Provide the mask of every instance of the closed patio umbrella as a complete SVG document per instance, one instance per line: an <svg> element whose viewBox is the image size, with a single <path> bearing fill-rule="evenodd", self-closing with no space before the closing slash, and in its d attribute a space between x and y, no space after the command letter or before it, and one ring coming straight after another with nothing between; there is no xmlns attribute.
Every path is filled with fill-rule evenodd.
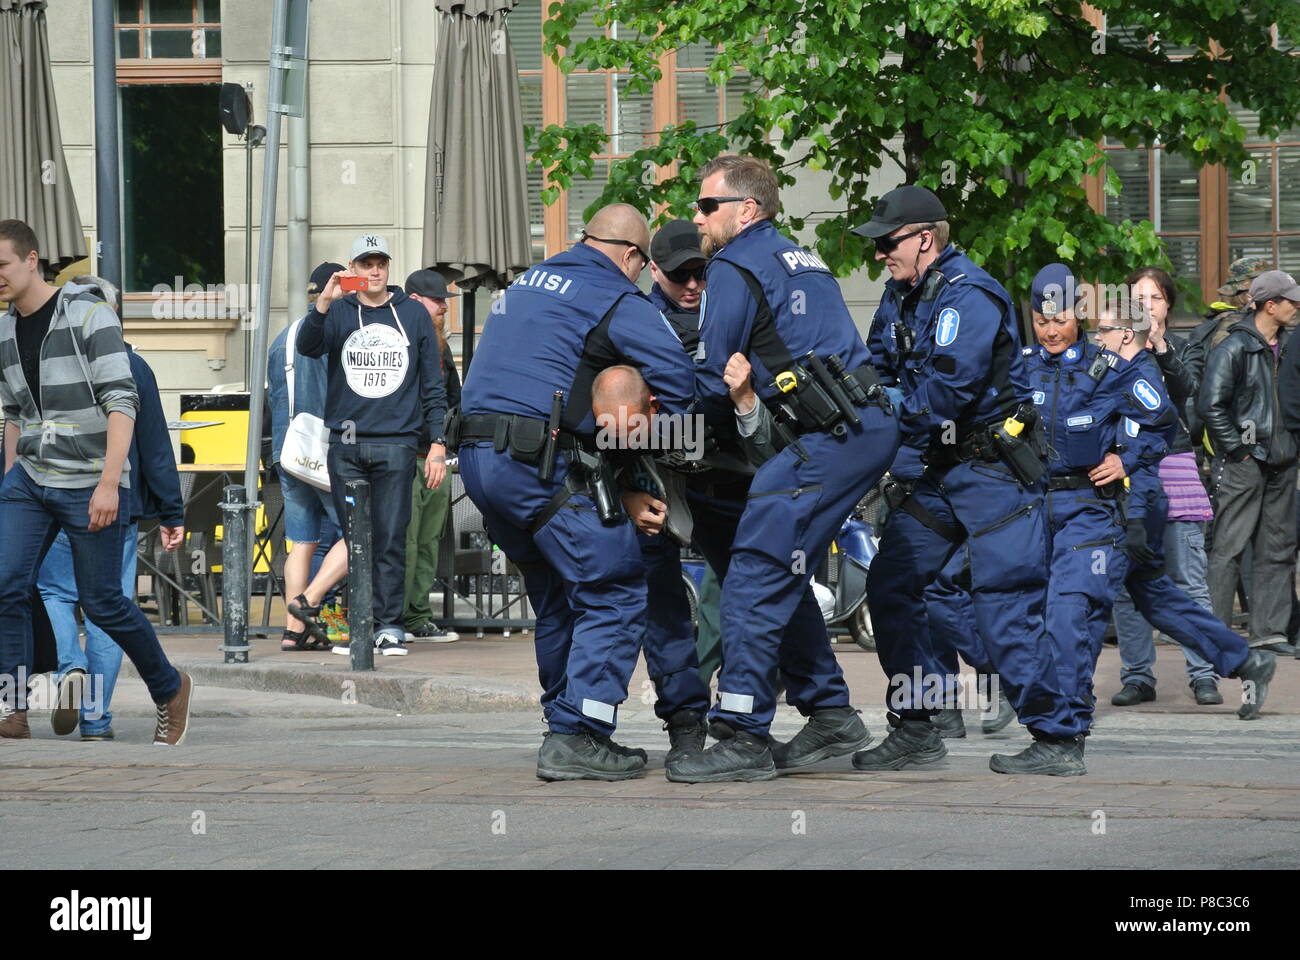
<svg viewBox="0 0 1300 960"><path fill-rule="evenodd" d="M36 233L49 276L86 256L85 239L63 151L50 63L44 0L0 0L0 70L4 79L0 84L0 218L15 218L27 222Z"/></svg>
<svg viewBox="0 0 1300 960"><path fill-rule="evenodd" d="M505 16L515 5L515 0L437 0L438 34L430 114L423 249L423 262L464 289L462 376L467 374L475 338L474 292L477 288L502 289L529 266L530 250L522 117L515 60L505 28Z"/></svg>

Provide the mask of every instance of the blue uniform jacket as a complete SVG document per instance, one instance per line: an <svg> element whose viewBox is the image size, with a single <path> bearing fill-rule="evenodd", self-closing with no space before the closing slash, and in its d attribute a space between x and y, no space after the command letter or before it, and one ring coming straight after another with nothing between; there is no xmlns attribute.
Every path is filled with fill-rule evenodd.
<svg viewBox="0 0 1300 960"><path fill-rule="evenodd" d="M834 275L817 256L803 249L777 231L769 220L760 220L739 233L709 260L700 314L700 336L706 350L696 387L709 417L732 417L733 409L722 374L732 353L746 354L752 366L755 390L766 401L779 393L772 382L777 371L768 371L753 348L754 325L760 309L771 312L781 340L794 360L812 349L823 360L836 353L850 371L870 362L870 356L848 310ZM756 299L747 275L762 289L763 303Z"/></svg>
<svg viewBox="0 0 1300 960"><path fill-rule="evenodd" d="M1047 461L1049 473L1054 476L1090 470L1098 465L1108 452L1126 450L1126 444L1120 439L1121 419L1129 407L1125 394L1124 375L1115 368L1125 363L1116 355L1082 338L1061 353L1054 355L1040 345L1024 348L1033 400L1038 411L1049 450Z"/></svg>
<svg viewBox="0 0 1300 960"><path fill-rule="evenodd" d="M998 421L1031 396L1014 307L1005 289L956 247L948 245L915 286L906 289L889 279L867 339L883 383L901 388L904 398L900 413L905 445L924 448L951 420L961 433L980 423Z"/></svg>
<svg viewBox="0 0 1300 960"><path fill-rule="evenodd" d="M461 407L465 415L493 413L549 419L555 390L565 392L565 427L576 434L592 435L595 427L590 402L590 387L596 373L607 367L623 363L639 368L665 413L688 413L694 404L694 365L668 321L641 291L600 251L580 243L522 273L495 303L488 317L462 392Z"/></svg>
<svg viewBox="0 0 1300 960"><path fill-rule="evenodd" d="M1128 441L1125 454L1121 454L1129 480L1128 518L1132 519L1144 517L1149 509L1153 509L1164 492L1158 471L1159 463L1168 453L1177 435L1179 423L1176 408L1169 397L1158 364L1149 350L1143 350L1131 360L1118 366L1125 404L1124 433Z"/></svg>

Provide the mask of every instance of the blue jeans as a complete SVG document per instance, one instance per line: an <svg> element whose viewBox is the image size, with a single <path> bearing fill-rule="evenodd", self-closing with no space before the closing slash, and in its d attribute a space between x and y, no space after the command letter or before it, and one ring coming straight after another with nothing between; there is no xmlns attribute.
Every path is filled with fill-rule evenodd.
<svg viewBox="0 0 1300 960"><path fill-rule="evenodd" d="M58 672L61 676L76 668L84 671L89 679L86 700L80 711L80 727L82 735L98 735L111 727L111 700L122 659L122 649L88 618L85 622L86 640L84 651L79 641L79 630L74 610L79 599L75 588L72 550L66 532L61 531L49 549L39 574L38 586L56 637L59 661ZM123 526L122 565L122 591L129 601L135 602L137 559L137 524L131 523Z"/></svg>
<svg viewBox="0 0 1300 960"><path fill-rule="evenodd" d="M88 532L88 510L93 488L65 489L39 486L20 464L9 471L0 485L0 620L0 678L18 678L26 673L33 656L32 599L40 567L60 528L68 533L74 579L83 612L123 649L144 681L155 703L166 703L180 687L180 675L168 661L151 625L137 606L126 598L121 589L124 522L121 512L128 500L122 490L118 520L97 532ZM26 684L8 679L14 693L14 709L26 710Z"/></svg>
<svg viewBox="0 0 1300 960"><path fill-rule="evenodd" d="M1204 545L1204 523L1191 521L1169 521L1165 527L1164 544L1167 572L1177 586L1202 608L1212 612L1211 602L1207 581L1207 560ZM1156 657L1152 627L1135 608L1127 590L1121 590L1114 606L1114 617L1121 660L1121 682L1155 686L1153 667ZM1190 684L1204 678L1215 679L1216 673L1213 666L1192 650L1183 647Z"/></svg>

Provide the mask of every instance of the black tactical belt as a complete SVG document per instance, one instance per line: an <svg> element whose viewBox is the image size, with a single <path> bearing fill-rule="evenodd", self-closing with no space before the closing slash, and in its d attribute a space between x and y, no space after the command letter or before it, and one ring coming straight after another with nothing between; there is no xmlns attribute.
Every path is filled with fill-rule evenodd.
<svg viewBox="0 0 1300 960"><path fill-rule="evenodd" d="M533 426L539 424L544 431L547 424L545 420L514 415L490 413L466 415L461 420L459 439L460 444L488 441L492 441L499 453L505 449L517 424ZM561 449L572 449L582 445L577 435L561 429L559 436Z"/></svg>
<svg viewBox="0 0 1300 960"><path fill-rule="evenodd" d="M1085 471L1079 471L1050 477L1048 485L1048 491L1059 491L1089 489L1095 486Z"/></svg>

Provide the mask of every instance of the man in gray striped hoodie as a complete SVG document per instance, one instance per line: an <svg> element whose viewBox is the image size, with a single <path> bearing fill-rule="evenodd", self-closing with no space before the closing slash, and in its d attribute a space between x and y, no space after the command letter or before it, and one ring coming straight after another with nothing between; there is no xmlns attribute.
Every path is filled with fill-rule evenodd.
<svg viewBox="0 0 1300 960"><path fill-rule="evenodd" d="M154 744L178 745L188 732L192 679L169 663L150 623L120 589L124 514L119 508L120 489L130 487L128 455L139 400L118 318L93 287L67 284L61 290L45 283L40 271L36 236L28 225L19 220L0 220L0 299L10 306L0 318L0 402L4 415L4 477L0 489L0 739L27 739L27 675L32 659L32 588L47 550L61 528L69 535L77 588L84 614L120 645L136 667L158 708Z"/></svg>

